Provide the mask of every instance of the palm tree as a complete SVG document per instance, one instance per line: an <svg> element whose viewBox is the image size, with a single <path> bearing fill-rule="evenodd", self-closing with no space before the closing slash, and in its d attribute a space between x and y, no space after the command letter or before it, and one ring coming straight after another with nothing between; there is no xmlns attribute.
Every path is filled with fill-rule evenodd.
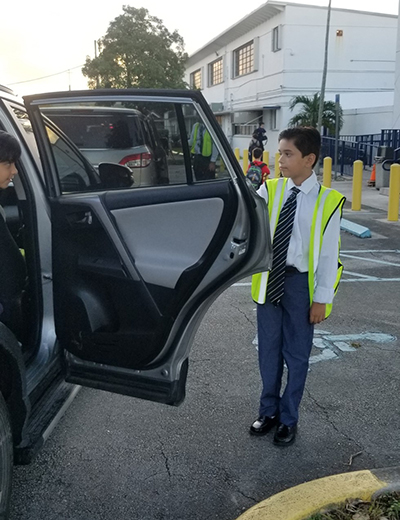
<svg viewBox="0 0 400 520"><path fill-rule="evenodd" d="M300 111L290 119L289 124L291 126L311 126L317 128L320 99L320 93L316 93L312 96L297 95L292 99L289 107L291 111L298 105L302 106ZM323 107L322 126L329 130L330 135L334 135L335 131L336 111L336 106L334 101L324 101ZM339 131L343 125L343 117L342 108L339 106Z"/></svg>

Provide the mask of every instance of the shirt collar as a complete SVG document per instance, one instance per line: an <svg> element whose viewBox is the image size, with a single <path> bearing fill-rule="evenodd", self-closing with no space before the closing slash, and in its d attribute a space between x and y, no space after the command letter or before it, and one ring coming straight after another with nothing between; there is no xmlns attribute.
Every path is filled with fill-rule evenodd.
<svg viewBox="0 0 400 520"><path fill-rule="evenodd" d="M318 183L317 177L314 171L312 171L312 173L300 186L296 186L291 178L288 179L287 185L287 189L290 190L294 187L296 187L302 192L307 195Z"/></svg>

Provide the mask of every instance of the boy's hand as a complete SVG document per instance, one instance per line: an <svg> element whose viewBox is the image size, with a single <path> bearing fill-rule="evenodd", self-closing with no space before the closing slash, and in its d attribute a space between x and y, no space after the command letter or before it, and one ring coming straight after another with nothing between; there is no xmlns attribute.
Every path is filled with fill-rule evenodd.
<svg viewBox="0 0 400 520"><path fill-rule="evenodd" d="M315 302L313 302L313 303L310 310L310 323L313 324L317 324L322 322L325 318L326 308L326 304L319 303Z"/></svg>

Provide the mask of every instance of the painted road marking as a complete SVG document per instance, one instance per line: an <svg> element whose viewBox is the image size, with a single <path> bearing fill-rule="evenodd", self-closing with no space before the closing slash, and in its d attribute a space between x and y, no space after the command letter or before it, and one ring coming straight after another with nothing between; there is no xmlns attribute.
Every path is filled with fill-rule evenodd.
<svg viewBox="0 0 400 520"><path fill-rule="evenodd" d="M400 254L400 249L396 249L392 250L347 250L341 251L342 258L357 259L361 266L363 262L374 263L384 266L386 265L400 268L400 263L386 261L373 258L368 258L362 255L369 254ZM342 278L341 283L368 282L400 282L400 276L392 277L385 277L373 276L351 271L346 271L346 266L343 272L344 278ZM252 282L239 282L232 285L232 287L250 287Z"/></svg>
<svg viewBox="0 0 400 520"><path fill-rule="evenodd" d="M368 262L376 263L384 265L389 265L393 266L400 267L400 264L386 261L373 259L369 258L364 258L366 257L361 258L358 256L353 255L344 253L340 253L340 256L344 258L351 258L360 260Z"/></svg>
<svg viewBox="0 0 400 520"><path fill-rule="evenodd" d="M314 332L313 346L321 350L321 353L310 357L310 364L314 364L318 362L330 360L338 358L339 351L342 352L353 352L358 349L351 345L354 344L354 345L363 341L369 341L381 344L395 341L397 339L394 335L382 333L376 333L366 332L358 334L337 335L326 331L316 330ZM258 351L258 336L257 333L252 343Z"/></svg>
<svg viewBox="0 0 400 520"><path fill-rule="evenodd" d="M361 282L400 282L400 278L383 278L369 277L367 278L357 278L345 279L341 279L340 283ZM232 287L249 287L251 286L251 282L247 282L245 283L236 283L231 286ZM357 276L364 276L366 275L357 274ZM344 276L346 274L345 270L344 272Z"/></svg>
<svg viewBox="0 0 400 520"><path fill-rule="evenodd" d="M396 249L394 250L341 250L341 254L348 254L367 253L380 253L385 254L390 253L399 254L400 252L400 250Z"/></svg>

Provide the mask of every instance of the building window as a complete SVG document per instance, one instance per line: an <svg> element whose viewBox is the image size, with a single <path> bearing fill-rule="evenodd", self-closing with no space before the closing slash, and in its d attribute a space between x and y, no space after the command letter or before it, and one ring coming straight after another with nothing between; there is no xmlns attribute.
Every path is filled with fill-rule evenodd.
<svg viewBox="0 0 400 520"><path fill-rule="evenodd" d="M270 111L270 129L272 130L276 130L277 128L277 110L275 109Z"/></svg>
<svg viewBox="0 0 400 520"><path fill-rule="evenodd" d="M254 42L252 41L239 48L234 51L234 76L236 77L244 75L254 71Z"/></svg>
<svg viewBox="0 0 400 520"><path fill-rule="evenodd" d="M272 51L275 52L281 50L282 46L281 40L282 26L280 25L273 28L272 33Z"/></svg>
<svg viewBox="0 0 400 520"><path fill-rule="evenodd" d="M255 131L257 130L258 126L258 124L237 124L235 125L234 126L234 134L237 135L252 136Z"/></svg>
<svg viewBox="0 0 400 520"><path fill-rule="evenodd" d="M224 59L220 58L219 59L209 64L209 86L213 86L219 84L223 82L223 60Z"/></svg>
<svg viewBox="0 0 400 520"><path fill-rule="evenodd" d="M201 89L202 85L202 82L201 69L199 69L190 74L190 84L192 89Z"/></svg>

